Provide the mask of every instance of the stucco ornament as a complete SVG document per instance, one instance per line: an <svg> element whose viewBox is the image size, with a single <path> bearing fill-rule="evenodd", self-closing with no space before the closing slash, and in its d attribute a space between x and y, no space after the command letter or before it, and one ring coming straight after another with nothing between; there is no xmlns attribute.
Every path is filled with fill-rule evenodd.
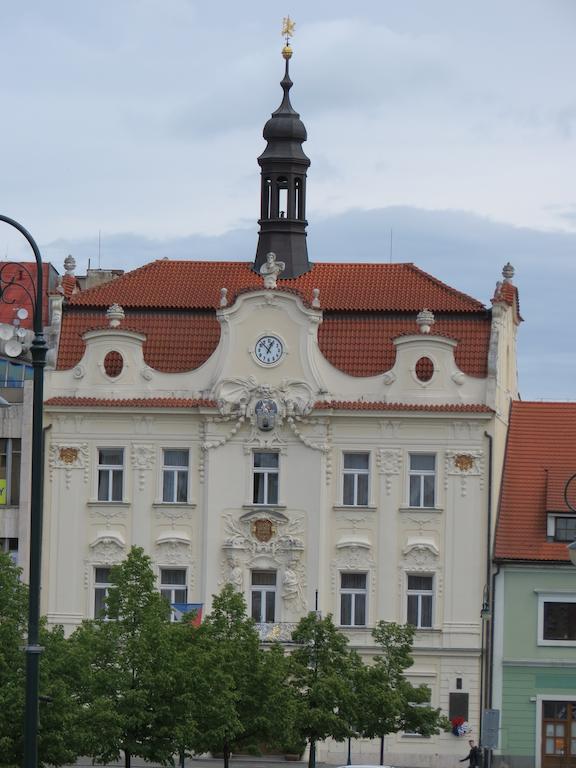
<svg viewBox="0 0 576 768"><path fill-rule="evenodd" d="M305 574L304 567L299 558L292 558L284 569L282 576L282 599L287 608L299 606L306 607L305 586Z"/></svg>
<svg viewBox="0 0 576 768"><path fill-rule="evenodd" d="M445 469L446 487L449 475L459 478L461 496L466 497L468 490L468 478L473 477L479 477L480 481L480 488L483 488L483 452L479 450L474 451L466 450L460 451L447 451L445 455Z"/></svg>
<svg viewBox="0 0 576 768"><path fill-rule="evenodd" d="M143 490L145 484L146 472L154 468L155 462L155 450L153 444L136 443L132 443L131 450L132 465L134 469L138 471L138 477L139 489Z"/></svg>
<svg viewBox="0 0 576 768"><path fill-rule="evenodd" d="M49 456L48 462L50 482L53 482L54 469L63 469L65 476L65 486L68 491L71 483L73 470L84 470L83 481L88 483L89 465L89 458L88 443L68 443L64 444L56 443L50 443Z"/></svg>
<svg viewBox="0 0 576 768"><path fill-rule="evenodd" d="M90 544L91 554L91 562L107 565L112 565L120 562L124 559L125 553L125 548L120 541L118 537L112 536L100 536L94 542Z"/></svg>
<svg viewBox="0 0 576 768"><path fill-rule="evenodd" d="M223 550L241 550L252 556L263 554L275 555L282 552L291 553L302 551L304 547L303 537L304 533L303 518L290 519L281 513L274 513L270 510L265 521L260 511L250 512L237 519L231 514L226 515L224 519L224 535ZM260 535L264 530L264 523L271 525L266 525L266 535Z"/></svg>
<svg viewBox="0 0 576 768"><path fill-rule="evenodd" d="M277 405L279 422L288 415L295 416L305 416L311 411L314 404L314 397L313 390L307 382L294 379L283 379L278 385L272 386L266 383L260 382L253 375L245 379L239 378L224 379L217 384L210 396L216 400L221 415L241 415L245 416L255 423L255 408L258 401L273 400Z"/></svg>
<svg viewBox="0 0 576 768"><path fill-rule="evenodd" d="M260 268L260 274L262 275L264 282L264 287L273 289L277 287L277 280L280 273L284 271L285 267L285 263L281 261L276 261L276 255L273 251L266 254L266 260Z"/></svg>
<svg viewBox="0 0 576 768"><path fill-rule="evenodd" d="M379 448L376 454L377 467L380 474L384 476L385 480L386 495L390 495L392 487L392 478L400 475L402 454L400 449L389 449Z"/></svg>
<svg viewBox="0 0 576 768"><path fill-rule="evenodd" d="M241 592L243 587L243 571L239 559L235 557L231 557L227 559L228 570L226 582L232 585L236 591Z"/></svg>
<svg viewBox="0 0 576 768"><path fill-rule="evenodd" d="M331 562L331 587L333 593L337 593L340 587L340 573L347 571L363 571L367 573L367 586L373 594L376 584L375 571L375 564L370 545L368 542L362 542L353 537L348 540L341 540L337 546L337 553Z"/></svg>
<svg viewBox="0 0 576 768"><path fill-rule="evenodd" d="M191 542L176 538L167 538L156 542L156 559L159 563L163 563L168 565L183 564L189 564L191 561Z"/></svg>

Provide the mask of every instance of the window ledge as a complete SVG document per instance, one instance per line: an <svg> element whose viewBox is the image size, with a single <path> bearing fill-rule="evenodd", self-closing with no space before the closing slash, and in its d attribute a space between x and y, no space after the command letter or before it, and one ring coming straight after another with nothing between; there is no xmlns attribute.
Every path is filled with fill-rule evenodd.
<svg viewBox="0 0 576 768"><path fill-rule="evenodd" d="M106 501L94 500L90 500L86 502L88 507L116 507L127 508L131 506L131 502L125 501Z"/></svg>
<svg viewBox="0 0 576 768"><path fill-rule="evenodd" d="M152 507L157 508L164 508L171 509L176 508L193 509L197 507L197 503L189 501L190 502L170 502L156 501L158 502L153 502Z"/></svg>
<svg viewBox="0 0 576 768"><path fill-rule="evenodd" d="M440 513L444 511L444 508L436 506L434 507L419 507L401 506L398 511L402 513L403 512L413 513L417 512L434 513Z"/></svg>
<svg viewBox="0 0 576 768"><path fill-rule="evenodd" d="M288 506L285 504L261 504L247 503L242 505L242 509L253 510L285 510Z"/></svg>
<svg viewBox="0 0 576 768"><path fill-rule="evenodd" d="M379 508L374 505L351 505L335 504L332 508L336 511L349 511L353 510L362 511L375 511Z"/></svg>
<svg viewBox="0 0 576 768"><path fill-rule="evenodd" d="M441 634L443 630L439 627L415 627L415 634L418 635L426 633L435 634Z"/></svg>

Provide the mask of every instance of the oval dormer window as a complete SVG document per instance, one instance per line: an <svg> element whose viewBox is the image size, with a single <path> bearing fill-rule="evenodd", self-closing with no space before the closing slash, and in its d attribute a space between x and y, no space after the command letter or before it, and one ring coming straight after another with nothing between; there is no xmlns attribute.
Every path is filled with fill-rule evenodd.
<svg viewBox="0 0 576 768"><path fill-rule="evenodd" d="M433 375L434 371L434 366L433 362L430 358L426 357L422 357L416 362L415 369L415 373L418 380L422 382L426 382L430 381Z"/></svg>
<svg viewBox="0 0 576 768"><path fill-rule="evenodd" d="M105 372L109 377L114 378L120 375L123 369L123 357L118 351L111 351L106 354L103 365Z"/></svg>

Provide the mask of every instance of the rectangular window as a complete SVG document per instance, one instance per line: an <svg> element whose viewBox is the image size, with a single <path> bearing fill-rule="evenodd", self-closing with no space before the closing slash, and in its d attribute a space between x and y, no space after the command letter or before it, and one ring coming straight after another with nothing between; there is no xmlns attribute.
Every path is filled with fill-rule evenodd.
<svg viewBox="0 0 576 768"><path fill-rule="evenodd" d="M251 615L255 622L260 623L273 623L275 619L276 587L277 575L275 571L255 571L251 572Z"/></svg>
<svg viewBox="0 0 576 768"><path fill-rule="evenodd" d="M554 529L554 541L571 542L576 541L576 517L564 517L556 516L554 522L555 522Z"/></svg>
<svg viewBox="0 0 576 768"><path fill-rule="evenodd" d="M408 574L407 591L407 622L417 628L432 628L433 601L433 576L427 576L412 574Z"/></svg>
<svg viewBox="0 0 576 768"><path fill-rule="evenodd" d="M344 453L343 460L343 504L353 506L368 506L369 479L369 453Z"/></svg>
<svg viewBox="0 0 576 768"><path fill-rule="evenodd" d="M0 360L0 387L13 388L22 388L25 380L33 379L33 368L29 365L25 365L6 360Z"/></svg>
<svg viewBox="0 0 576 768"><path fill-rule="evenodd" d="M123 498L124 448L98 448L98 500L107 502L122 501Z"/></svg>
<svg viewBox="0 0 576 768"><path fill-rule="evenodd" d="M163 449L163 490L162 501L168 503L186 503L188 500L188 477L189 451L186 449Z"/></svg>
<svg viewBox="0 0 576 768"><path fill-rule="evenodd" d="M188 600L187 581L187 574L185 568L160 568L160 591L162 596L171 604L187 604ZM176 616L172 612L172 621L177 621Z"/></svg>
<svg viewBox="0 0 576 768"><path fill-rule="evenodd" d="M0 538L0 551L10 555L14 563L17 564L18 560L18 538Z"/></svg>
<svg viewBox="0 0 576 768"><path fill-rule="evenodd" d="M549 641L576 642L576 602L568 601L549 601L545 600L543 606L543 639Z"/></svg>
<svg viewBox="0 0 576 768"><path fill-rule="evenodd" d="M94 618L106 618L106 599L111 586L110 577L110 567L95 567L94 574Z"/></svg>
<svg viewBox="0 0 576 768"><path fill-rule="evenodd" d="M434 454L410 454L409 475L409 507L418 507L431 508L435 506L436 462L436 458Z"/></svg>
<svg viewBox="0 0 576 768"><path fill-rule="evenodd" d="M21 454L21 440L14 438L2 438L0 441L0 505L17 505L19 502L20 480Z"/></svg>
<svg viewBox="0 0 576 768"><path fill-rule="evenodd" d="M278 505L279 470L279 454L271 452L254 452L253 457L253 504L259 504Z"/></svg>
<svg viewBox="0 0 576 768"><path fill-rule="evenodd" d="M367 573L341 573L341 599L340 622L341 626L366 626L366 617Z"/></svg>
<svg viewBox="0 0 576 768"><path fill-rule="evenodd" d="M469 694L466 692L449 692L449 719L451 720L457 717L461 717L468 722L469 716Z"/></svg>

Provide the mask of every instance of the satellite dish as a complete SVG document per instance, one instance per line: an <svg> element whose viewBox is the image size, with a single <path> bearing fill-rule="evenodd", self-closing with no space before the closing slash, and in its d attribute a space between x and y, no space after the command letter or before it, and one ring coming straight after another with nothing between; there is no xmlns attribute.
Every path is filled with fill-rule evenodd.
<svg viewBox="0 0 576 768"><path fill-rule="evenodd" d="M0 324L0 339L7 341L13 338L14 332L13 327L4 324Z"/></svg>
<svg viewBox="0 0 576 768"><path fill-rule="evenodd" d="M16 329L16 336L18 340L23 341L26 337L27 333L25 329L24 329L20 327Z"/></svg>
<svg viewBox="0 0 576 768"><path fill-rule="evenodd" d="M27 319L29 314L27 309L23 308L19 308L16 313L17 318L21 320Z"/></svg>
<svg viewBox="0 0 576 768"><path fill-rule="evenodd" d="M23 346L17 339L11 339L6 342L4 348L5 353L10 357L17 357L21 354L23 350Z"/></svg>

